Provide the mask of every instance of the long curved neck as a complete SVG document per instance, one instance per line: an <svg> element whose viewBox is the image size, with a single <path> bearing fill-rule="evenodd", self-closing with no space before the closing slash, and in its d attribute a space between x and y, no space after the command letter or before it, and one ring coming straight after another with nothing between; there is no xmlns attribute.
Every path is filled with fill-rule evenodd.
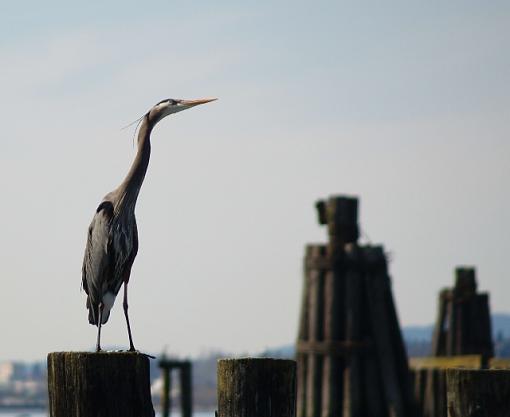
<svg viewBox="0 0 510 417"><path fill-rule="evenodd" d="M151 150L150 137L153 126L150 124L147 116L145 116L140 124L138 136L138 147L136 156L127 175L117 190L119 199L118 201L123 205L131 206L134 209L135 204L146 173L149 162Z"/></svg>

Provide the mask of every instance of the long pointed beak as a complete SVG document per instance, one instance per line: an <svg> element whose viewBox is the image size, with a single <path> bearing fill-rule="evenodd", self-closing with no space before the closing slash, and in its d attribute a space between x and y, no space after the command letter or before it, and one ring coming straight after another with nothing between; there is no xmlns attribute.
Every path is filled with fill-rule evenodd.
<svg viewBox="0 0 510 417"><path fill-rule="evenodd" d="M204 98L206 99L187 100L181 100L180 99L179 104L191 107L207 103L217 100L217 98Z"/></svg>

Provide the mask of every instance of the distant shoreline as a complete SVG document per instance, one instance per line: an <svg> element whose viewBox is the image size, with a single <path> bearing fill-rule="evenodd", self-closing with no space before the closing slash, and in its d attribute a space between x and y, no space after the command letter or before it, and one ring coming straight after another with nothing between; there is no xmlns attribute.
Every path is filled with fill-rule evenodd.
<svg viewBox="0 0 510 417"><path fill-rule="evenodd" d="M30 411L43 411L47 410L47 406L40 405L34 404L22 404L18 405L0 405L0 412L9 411L21 411L25 410Z"/></svg>

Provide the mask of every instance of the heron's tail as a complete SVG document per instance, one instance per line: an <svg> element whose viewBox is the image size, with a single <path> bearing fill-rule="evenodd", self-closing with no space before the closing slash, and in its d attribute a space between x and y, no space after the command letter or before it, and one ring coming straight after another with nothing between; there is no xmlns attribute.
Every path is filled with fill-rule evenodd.
<svg viewBox="0 0 510 417"><path fill-rule="evenodd" d="M88 319L90 324L98 326L99 312L99 304L91 302L88 296L86 305L88 309ZM105 324L108 320L110 315L111 306L105 305L103 308L101 324Z"/></svg>

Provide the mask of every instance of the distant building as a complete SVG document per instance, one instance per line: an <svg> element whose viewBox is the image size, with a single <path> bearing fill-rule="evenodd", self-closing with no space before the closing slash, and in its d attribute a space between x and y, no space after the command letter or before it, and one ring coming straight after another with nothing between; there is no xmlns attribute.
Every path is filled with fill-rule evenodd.
<svg viewBox="0 0 510 417"><path fill-rule="evenodd" d="M21 363L7 361L0 363L0 385L5 385L17 381L21 381L27 378L27 370L25 365Z"/></svg>
<svg viewBox="0 0 510 417"><path fill-rule="evenodd" d="M0 363L0 385L4 385L10 382L12 376L14 371L14 367L12 363L8 362L3 362L5 363Z"/></svg>

